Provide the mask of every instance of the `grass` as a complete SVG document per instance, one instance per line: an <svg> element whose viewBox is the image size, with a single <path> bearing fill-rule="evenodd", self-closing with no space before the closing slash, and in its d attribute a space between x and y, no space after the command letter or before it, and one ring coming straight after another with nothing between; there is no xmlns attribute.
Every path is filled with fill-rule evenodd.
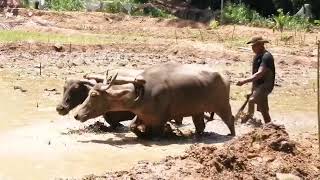
<svg viewBox="0 0 320 180"><path fill-rule="evenodd" d="M112 35L90 34L84 34L70 35L51 33L33 32L29 32L17 30L13 31L5 30L1 30L0 33L0 42L3 43L26 42L32 42L55 43L60 43L85 44L109 44L117 42L117 43L134 42L132 41L141 42L147 41L145 37L141 37L124 35Z"/></svg>

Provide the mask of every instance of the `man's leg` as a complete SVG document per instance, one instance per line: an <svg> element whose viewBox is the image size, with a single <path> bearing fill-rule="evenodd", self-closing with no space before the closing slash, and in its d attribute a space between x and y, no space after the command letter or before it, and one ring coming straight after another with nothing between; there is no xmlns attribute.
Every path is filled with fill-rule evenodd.
<svg viewBox="0 0 320 180"><path fill-rule="evenodd" d="M247 114L251 117L253 117L254 113L254 107L255 103L253 98L250 97L249 101L248 102L248 109Z"/></svg>
<svg viewBox="0 0 320 180"><path fill-rule="evenodd" d="M264 122L267 123L271 122L271 118L269 113L268 98L268 94L270 94L266 91L262 91L265 89L260 89L260 90L257 97L257 109L262 115L264 119Z"/></svg>
<svg viewBox="0 0 320 180"><path fill-rule="evenodd" d="M262 85L260 86L259 86L254 89L252 94L249 99L248 110L248 115L251 115L252 118L254 111L254 104L257 104L257 110L262 114L265 123L269 123L271 120L270 113L269 115L268 97L269 91Z"/></svg>
<svg viewBox="0 0 320 180"><path fill-rule="evenodd" d="M264 119L264 122L267 123L271 122L271 118L269 112L267 111L263 112L265 111L261 112L262 115Z"/></svg>
<svg viewBox="0 0 320 180"><path fill-rule="evenodd" d="M248 102L248 106L247 117L249 119L253 117L255 109L255 105L256 101L255 102L256 90L254 89L252 89L252 93L251 94L247 94L247 98L249 98Z"/></svg>

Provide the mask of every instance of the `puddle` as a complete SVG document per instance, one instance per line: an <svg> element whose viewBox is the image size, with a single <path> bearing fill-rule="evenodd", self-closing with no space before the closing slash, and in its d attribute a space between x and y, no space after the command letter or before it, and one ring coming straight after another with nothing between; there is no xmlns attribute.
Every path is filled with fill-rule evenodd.
<svg viewBox="0 0 320 180"><path fill-rule="evenodd" d="M20 77L16 74L0 71L0 94L2 98L0 102L0 157L1 161L0 166L0 179L53 179L57 177L80 177L90 174L100 174L106 171L122 170L126 170L132 167L140 160L156 161L168 156L180 155L192 144L197 142L193 140L181 141L146 141L137 140L133 134L129 132L125 133L117 133L95 134L90 133L65 135L68 129L79 129L97 120L91 120L83 125L72 118L72 115L60 116L55 112L55 107L62 95L57 93L61 93L62 89L63 81L56 79L44 79L41 77L33 77L33 79L24 77ZM212 131L218 134L200 142L214 144L221 144L228 140L222 135L230 133L227 128L221 120L215 120L208 123L205 131L208 132ZM276 123L280 121L293 130L302 123L300 115L295 121L284 117L285 115L275 115ZM184 128L194 131L194 127L190 118L184 118ZM245 126L237 125L237 136L247 132L251 129ZM233 111L235 113L241 102L232 102ZM27 92L22 92L18 89L14 90L14 86L19 86ZM316 129L315 124L308 121L310 125L309 129ZM58 92L45 91L45 89L51 89L55 88ZM310 114L311 120L314 114Z"/></svg>
<svg viewBox="0 0 320 180"><path fill-rule="evenodd" d="M16 74L0 71L0 92L2 99L0 102L0 157L1 161L0 166L0 179L53 179L57 177L79 177L93 173L98 174L108 171L128 169L141 160L145 160L154 161L159 160L169 155L173 156L183 153L189 146L196 142L189 141L181 142L155 141L142 142L136 139L132 133L104 134L94 134L88 133L82 134L64 135L70 129L81 128L85 125L74 120L71 115L61 117L55 111L55 106L60 99L62 95L55 92L48 92L43 90L46 88L56 88L60 93L64 82L56 79L43 79L40 77L31 78L20 77ZM227 134L228 130L221 121L217 121L211 129L218 133ZM188 118L184 120L185 127L193 130L192 120ZM209 143L222 143L220 137L211 139ZM14 86L19 86L27 92L22 92L18 89L14 90ZM96 120L90 120L87 124L94 122Z"/></svg>
<svg viewBox="0 0 320 180"><path fill-rule="evenodd" d="M18 75L9 73L1 70L0 75L0 92L1 96L0 109L0 120L1 118L0 127L0 132L3 131L20 127L31 124L35 122L48 122L53 119L58 117L55 111L55 105L57 101L53 100L59 96L57 94L45 92L44 89L50 87L58 87L59 81L52 79L46 80L39 78L33 80L18 76ZM22 89L27 92L22 92L21 88Z"/></svg>

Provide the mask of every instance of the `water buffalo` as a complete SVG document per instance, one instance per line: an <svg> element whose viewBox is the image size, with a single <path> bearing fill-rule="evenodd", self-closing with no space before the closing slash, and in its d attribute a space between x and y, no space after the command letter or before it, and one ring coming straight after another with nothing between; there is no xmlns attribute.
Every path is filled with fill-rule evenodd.
<svg viewBox="0 0 320 180"><path fill-rule="evenodd" d="M134 81L135 77L139 74L143 72L143 70L125 69L115 69L113 73L117 73L121 75L121 78L117 78L114 82L114 84L121 85L119 84L123 84ZM108 75L109 71L108 69L107 72L106 76L99 75L93 74L86 74L85 73L84 78L90 80L94 80L97 82L102 82L107 83L103 81L109 81L112 79L108 79ZM175 117L174 122L177 125L182 125L182 123L183 117ZM206 116L204 117L209 121L213 119L213 112L210 117ZM112 73L112 69L110 72Z"/></svg>
<svg viewBox="0 0 320 180"><path fill-rule="evenodd" d="M57 105L56 110L60 115L65 115L67 114L73 109L84 101L88 95L89 92L96 83L92 81L86 80L68 80L65 82L62 101ZM133 119L135 116L135 114L131 112L127 111L116 111L114 112L107 112L103 114L103 116L106 121L112 128L116 128L117 127L122 126L119 122Z"/></svg>
<svg viewBox="0 0 320 180"><path fill-rule="evenodd" d="M104 85L100 83L94 86L86 100L83 102L75 115L75 119L82 121L99 116L108 111L131 111L137 115L136 120L131 124L130 129L139 137L148 137L156 135L162 135L166 122L177 117L192 116L194 124L196 129L196 133L201 134L205 128L204 117L204 112L215 112L225 123L228 127L232 135L235 135L234 120L229 101L230 83L219 74L208 67L201 65L188 64L184 65L173 63L167 63L148 68L136 78L133 82L120 85L112 85L116 77L115 75L109 85Z"/></svg>

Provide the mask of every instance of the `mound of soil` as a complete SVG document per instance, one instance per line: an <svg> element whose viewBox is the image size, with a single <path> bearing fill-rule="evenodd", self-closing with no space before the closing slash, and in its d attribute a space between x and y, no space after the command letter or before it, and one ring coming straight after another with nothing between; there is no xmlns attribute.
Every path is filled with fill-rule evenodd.
<svg viewBox="0 0 320 180"><path fill-rule="evenodd" d="M306 179L318 179L320 176L320 160L316 150L301 146L299 143L290 140L288 134L283 126L272 124L268 124L258 128L243 136L233 140L219 148L214 145L194 145L183 155L176 157L169 157L159 162L149 162L141 161L129 171L109 172L102 176L90 175L83 178L87 180L100 179L192 179L255 179L274 179L281 173L294 175Z"/></svg>

